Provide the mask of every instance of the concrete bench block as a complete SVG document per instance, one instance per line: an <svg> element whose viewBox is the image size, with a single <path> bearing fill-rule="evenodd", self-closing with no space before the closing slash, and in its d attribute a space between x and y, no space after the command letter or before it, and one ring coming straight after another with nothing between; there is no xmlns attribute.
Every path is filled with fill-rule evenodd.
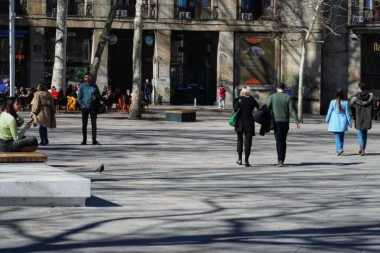
<svg viewBox="0 0 380 253"><path fill-rule="evenodd" d="M86 198L91 197L91 182L90 180L47 165L43 163L24 163L20 164L4 164L0 166L0 205L7 206L84 206Z"/></svg>
<svg viewBox="0 0 380 253"><path fill-rule="evenodd" d="M187 110L167 110L166 113L166 119L167 121L184 122L192 122L196 121L196 112L195 110L191 110L185 109Z"/></svg>

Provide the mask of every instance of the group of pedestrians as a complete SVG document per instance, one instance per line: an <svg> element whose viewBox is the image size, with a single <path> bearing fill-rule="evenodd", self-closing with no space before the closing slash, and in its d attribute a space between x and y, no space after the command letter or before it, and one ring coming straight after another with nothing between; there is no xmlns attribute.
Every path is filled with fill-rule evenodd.
<svg viewBox="0 0 380 253"><path fill-rule="evenodd" d="M328 131L334 133L335 137L336 151L336 155L339 156L344 153L344 140L345 132L348 131L348 127L352 128L351 113L355 123L355 128L357 129L357 133L359 148L359 154L364 157L367 141L367 136L368 132L372 127L373 98L373 94L366 91L366 85L363 83L358 83L358 93L349 101L345 99L343 89L339 88L335 93L334 98L330 103L326 119L329 124Z"/></svg>
<svg viewBox="0 0 380 253"><path fill-rule="evenodd" d="M286 142L290 124L290 117L293 117L296 124L296 128L300 129L300 122L295 111L291 97L284 93L285 85L281 83L276 86L277 92L269 96L267 103L259 108L259 104L251 95L251 88L243 88L238 97L234 100L234 113L239 112L238 119L235 125L235 130L237 134L237 146L238 160L235 162L240 165L250 166L249 159L251 151L252 139L255 134L255 118L253 113L255 108L269 115L268 119L275 136L277 153L277 166L282 167L285 161L287 146ZM366 87L364 83L358 83L358 93L349 101L345 100L343 89L337 89L333 99L330 104L326 118L326 122L329 122L328 131L334 133L336 145L336 155L343 155L344 134L348 130L348 126L352 127L351 118L351 114L355 121L355 127L357 130L359 149L359 155L364 156L367 143L367 137L368 131L372 126L373 94L366 91ZM243 163L242 157L243 153L243 142L244 146L245 159Z"/></svg>
<svg viewBox="0 0 380 253"><path fill-rule="evenodd" d="M291 114L296 122L297 129L301 128L300 127L299 121L294 109L292 101L290 96L284 93L285 85L281 83L276 86L277 93L271 95L263 108L268 114L272 112L274 117L267 117L270 122L272 120L274 133L276 141L277 156L278 158L277 166L282 167L284 163L286 155L286 141L289 128L289 119ZM235 130L237 134L237 147L238 159L236 163L240 165L250 166L249 157L251 152L252 138L255 134L255 119L253 115L254 108L259 109L259 103L251 96L252 90L248 87L241 89L240 96L235 99L234 106L234 112L240 111L238 120L235 125ZM245 158L243 163L242 159L243 149L243 134L244 136L244 148Z"/></svg>

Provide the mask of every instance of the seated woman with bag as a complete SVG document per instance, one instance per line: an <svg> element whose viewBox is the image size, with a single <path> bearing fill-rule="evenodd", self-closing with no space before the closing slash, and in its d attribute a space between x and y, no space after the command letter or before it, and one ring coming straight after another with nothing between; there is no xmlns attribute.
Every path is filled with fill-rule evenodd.
<svg viewBox="0 0 380 253"><path fill-rule="evenodd" d="M1 112L0 117L0 151L5 152L32 152L38 149L38 142L36 137L24 137L26 130L30 128L32 124L32 122L27 123L23 130L19 134L17 128L18 122L21 122L20 118L17 114L21 107L21 100L13 98L8 98L3 111Z"/></svg>

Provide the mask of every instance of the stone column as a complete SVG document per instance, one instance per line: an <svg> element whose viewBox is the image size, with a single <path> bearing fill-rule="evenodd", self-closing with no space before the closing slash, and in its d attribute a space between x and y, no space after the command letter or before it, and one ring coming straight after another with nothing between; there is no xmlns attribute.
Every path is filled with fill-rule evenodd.
<svg viewBox="0 0 380 253"><path fill-rule="evenodd" d="M218 6L218 19L227 20L236 20L237 16L237 12L238 6L240 1L232 0L213 0L213 6Z"/></svg>
<svg viewBox="0 0 380 253"><path fill-rule="evenodd" d="M155 0L156 4L158 4L157 15L158 13L158 18L163 19L174 18L174 14L175 10L174 5L174 1L172 0Z"/></svg>
<svg viewBox="0 0 380 253"><path fill-rule="evenodd" d="M92 14L93 17L107 17L109 13L111 6L111 0L92 0ZM87 1L86 5L88 5L91 1Z"/></svg>
<svg viewBox="0 0 380 253"><path fill-rule="evenodd" d="M162 96L162 103L170 103L171 94L170 77L170 72L171 50L171 31L167 30L160 30L156 31L155 52L153 60L153 79L152 84L154 85L156 94L153 96Z"/></svg>
<svg viewBox="0 0 380 253"><path fill-rule="evenodd" d="M104 86L108 86L108 42L105 47L102 55L97 77L97 82L96 82L100 90L101 91L102 91ZM93 34L92 49L91 62L93 62L97 46L99 42L101 33L102 33L102 29L94 29Z"/></svg>
<svg viewBox="0 0 380 253"><path fill-rule="evenodd" d="M46 13L46 0L45 1L41 0L28 0L27 3L27 11L28 15L45 15Z"/></svg>
<svg viewBox="0 0 380 253"><path fill-rule="evenodd" d="M224 88L227 90L225 104L226 108L233 108L233 92L234 86L233 88L234 69L233 64L234 66L234 32L219 32L219 40L217 56L217 84L223 84ZM216 100L218 100L218 87L217 89Z"/></svg>
<svg viewBox="0 0 380 253"><path fill-rule="evenodd" d="M29 81L30 87L37 87L39 83L44 82L45 77L44 74L44 51L45 53L44 42L45 39L44 34L44 27L29 27L30 39L30 44L29 42L30 50L29 77Z"/></svg>

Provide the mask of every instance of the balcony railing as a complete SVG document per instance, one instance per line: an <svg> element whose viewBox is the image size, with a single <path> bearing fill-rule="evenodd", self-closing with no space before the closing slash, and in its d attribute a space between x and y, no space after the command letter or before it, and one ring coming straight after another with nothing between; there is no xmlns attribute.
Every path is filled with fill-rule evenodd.
<svg viewBox="0 0 380 253"><path fill-rule="evenodd" d="M354 24L361 23L369 23L380 22L380 9L376 9L372 10L365 9L362 11L360 11L355 14L357 15L353 15L352 19L352 23Z"/></svg>
<svg viewBox="0 0 380 253"><path fill-rule="evenodd" d="M67 15L70 16L88 16L92 17L92 2L90 1L76 0L69 0L68 7L68 11ZM55 0L47 0L47 4L46 13L47 16L55 17L57 13L57 1Z"/></svg>
<svg viewBox="0 0 380 253"><path fill-rule="evenodd" d="M129 5L120 5L117 10L116 15L116 17L121 18L134 18L136 10L134 9L136 8L135 4L131 4ZM142 5L142 9L141 10L143 19L144 18L156 18L157 12L157 6L154 4L144 4L146 5Z"/></svg>
<svg viewBox="0 0 380 253"><path fill-rule="evenodd" d="M262 8L258 9L252 9L240 8L239 11L238 19L243 20L248 20L246 21L252 20L256 20L262 17L264 12L264 11Z"/></svg>
<svg viewBox="0 0 380 253"><path fill-rule="evenodd" d="M25 0L15 0L15 11L16 15L27 15L27 1ZM9 14L9 0L0 0L0 14Z"/></svg>
<svg viewBox="0 0 380 253"><path fill-rule="evenodd" d="M175 11L175 18L184 19L206 19L204 20L213 19L217 19L219 14L218 12L218 8L217 6L211 7L202 7L192 6L182 7L176 6Z"/></svg>

